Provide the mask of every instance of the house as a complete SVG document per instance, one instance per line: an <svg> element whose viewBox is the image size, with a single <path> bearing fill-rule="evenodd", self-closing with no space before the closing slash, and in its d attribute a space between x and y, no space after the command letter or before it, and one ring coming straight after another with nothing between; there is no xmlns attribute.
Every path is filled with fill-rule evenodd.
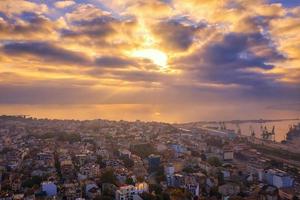
<svg viewBox="0 0 300 200"><path fill-rule="evenodd" d="M118 189L115 194L115 199L118 200L133 200L133 196L136 194L135 187L132 185L126 185L128 186L123 186Z"/></svg>
<svg viewBox="0 0 300 200"><path fill-rule="evenodd" d="M87 196L89 199L93 199L96 198L96 197L101 195L101 191L97 185L95 183L91 182L92 183L88 183L85 187L85 192Z"/></svg>
<svg viewBox="0 0 300 200"><path fill-rule="evenodd" d="M121 157L130 159L131 157L131 152L129 150L125 149L121 149L120 151L119 149L119 156Z"/></svg>
<svg viewBox="0 0 300 200"><path fill-rule="evenodd" d="M148 192L149 190L149 186L146 182L142 182L140 183L136 183L135 186L136 190L136 194L141 194L145 192Z"/></svg>
<svg viewBox="0 0 300 200"><path fill-rule="evenodd" d="M232 161L234 158L234 153L233 149L229 148L224 148L223 153L223 160L226 161Z"/></svg>
<svg viewBox="0 0 300 200"><path fill-rule="evenodd" d="M88 178L95 178L100 176L100 165L95 163L87 163L87 164L81 167L79 171L80 171L79 174L87 177Z"/></svg>
<svg viewBox="0 0 300 200"><path fill-rule="evenodd" d="M293 187L294 185L294 177L293 179L290 175L283 171L276 169L267 169L269 170L265 170L263 175L263 179L267 184L275 186L278 188L286 188Z"/></svg>
<svg viewBox="0 0 300 200"><path fill-rule="evenodd" d="M145 182L141 183L137 183L134 187L133 185L129 185L123 186L118 189L115 194L116 197L114 198L117 200L130 200L139 199L138 196L138 195L149 191L149 187L147 183Z"/></svg>
<svg viewBox="0 0 300 200"><path fill-rule="evenodd" d="M20 178L15 178L12 180L11 187L14 192L15 192L20 190L21 188L21 182Z"/></svg>
<svg viewBox="0 0 300 200"><path fill-rule="evenodd" d="M232 196L236 196L239 192L240 194L240 186L234 183L227 183L218 187L218 191L222 196L224 198L230 196L228 197Z"/></svg>
<svg viewBox="0 0 300 200"><path fill-rule="evenodd" d="M46 193L47 196L56 196L57 194L57 188L56 184L55 184L52 182L43 182L42 185L42 191Z"/></svg>
<svg viewBox="0 0 300 200"><path fill-rule="evenodd" d="M185 189L192 194L193 197L199 197L200 193L200 186L196 176L186 176L185 179Z"/></svg>
<svg viewBox="0 0 300 200"><path fill-rule="evenodd" d="M274 186L270 185L266 185L262 187L259 192L258 196L258 200L279 200L279 193L278 189Z"/></svg>
<svg viewBox="0 0 300 200"><path fill-rule="evenodd" d="M174 174L173 178L171 184L172 182L171 186L179 188L184 188L185 184L185 177L181 174Z"/></svg>
<svg viewBox="0 0 300 200"><path fill-rule="evenodd" d="M65 197L66 195L67 200L72 200L81 196L81 192L80 187L78 183L65 183L63 186L62 190L64 194Z"/></svg>

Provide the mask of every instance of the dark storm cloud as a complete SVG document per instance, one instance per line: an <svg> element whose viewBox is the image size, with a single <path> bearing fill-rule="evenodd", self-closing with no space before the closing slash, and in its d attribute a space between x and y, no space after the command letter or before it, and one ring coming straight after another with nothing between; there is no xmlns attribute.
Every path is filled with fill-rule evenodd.
<svg viewBox="0 0 300 200"><path fill-rule="evenodd" d="M31 12L22 12L18 17L14 18L4 17L3 19L5 20L0 20L0 38L6 39L7 38L11 39L18 38L26 40L33 40L32 36L33 37L37 37L39 38L47 35L49 37L54 32L55 28L55 26L52 21L47 18L43 16L41 16ZM21 19L24 22L20 23Z"/></svg>
<svg viewBox="0 0 300 200"><path fill-rule="evenodd" d="M135 65L136 63L129 59L122 58L118 57L110 56L102 56L104 57L100 57L95 60L95 64L96 66L107 67L111 67L118 68L122 67L131 66Z"/></svg>
<svg viewBox="0 0 300 200"><path fill-rule="evenodd" d="M111 16L99 16L94 18L86 20L85 19L79 20L71 21L72 27L71 29L65 29L61 31L61 35L64 37L75 37L86 36L96 41L100 39L102 39L115 33L119 30L117 29L122 27L119 26L127 26L124 28L131 28L129 27L135 23L135 22L130 20L128 21L124 21L120 19L117 19Z"/></svg>
<svg viewBox="0 0 300 200"><path fill-rule="evenodd" d="M52 45L48 43L38 42L29 42L25 43L8 43L3 46L2 49L3 52L9 55L14 56L31 55L41 59L55 63L59 62L63 63L82 64L89 64L89 60L84 56L80 53L75 52L68 50Z"/></svg>
<svg viewBox="0 0 300 200"><path fill-rule="evenodd" d="M267 75L260 72L256 72L255 69L260 69L264 71L271 70L274 66L270 63L284 58L276 49L268 38L259 33L243 34L245 33L231 33L223 37L223 41L208 44L206 47L200 50L191 57L183 61L189 63L193 70L199 71L199 76L210 81L226 84L233 84L255 86L272 83L279 76L271 75Z"/></svg>
<svg viewBox="0 0 300 200"><path fill-rule="evenodd" d="M197 27L199 26L191 25L185 25L180 22L180 20L166 20L168 21L163 21L153 27L154 32L158 37L162 38L162 43L165 47L173 50L182 51L186 50L193 44L194 36L195 32L199 29L204 27L203 26Z"/></svg>
<svg viewBox="0 0 300 200"><path fill-rule="evenodd" d="M226 66L232 69L246 68L253 67L258 67L264 69L271 69L273 66L265 64L270 61L274 61L279 59L283 59L282 55L278 53L274 47L272 47L271 41L260 33L249 34L237 33L232 33L225 36L222 42L210 45L205 49L203 57L207 59L207 63L213 65L222 65L218 67ZM260 52L253 52L253 49L257 49L262 51ZM258 53L263 53L259 56Z"/></svg>
<svg viewBox="0 0 300 200"><path fill-rule="evenodd" d="M115 31L111 25L111 24L116 22L113 18L109 17L98 17L91 20L83 20L71 22L74 27L74 30L70 30L66 29L67 30L62 30L62 36L67 37L85 36L94 37L104 37L115 32Z"/></svg>
<svg viewBox="0 0 300 200"><path fill-rule="evenodd" d="M135 61L128 58L121 57L115 56L104 56L96 58L95 60L89 59L81 53L76 52L64 49L57 46L52 45L48 43L34 42L21 42L19 43L9 43L5 44L1 49L4 54L11 56L20 56L29 55L34 56L42 60L47 61L53 63L59 63L86 66L106 68L121 68L131 66L139 66Z"/></svg>
<svg viewBox="0 0 300 200"><path fill-rule="evenodd" d="M242 98L257 100L258 97L261 100L268 100L271 98L283 101L287 99L294 100L300 100L300 85L290 84L279 81L283 76L282 74L270 73L264 73L274 68L273 62L280 61L284 61L286 58L279 53L269 38L259 33L251 33L247 34L243 33L231 33L224 36L223 40L216 42L212 42L192 56L185 59L177 65L186 66L187 75L197 79L201 82L208 81L206 82L222 84L223 86L235 84L234 85L238 86L234 91Z"/></svg>

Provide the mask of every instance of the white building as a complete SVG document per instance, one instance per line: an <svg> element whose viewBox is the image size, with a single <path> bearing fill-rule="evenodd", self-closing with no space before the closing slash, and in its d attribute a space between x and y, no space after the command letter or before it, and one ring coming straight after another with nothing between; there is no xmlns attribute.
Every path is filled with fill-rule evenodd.
<svg viewBox="0 0 300 200"><path fill-rule="evenodd" d="M232 149L224 149L223 154L223 160L228 161L232 161L234 158L234 153Z"/></svg>
<svg viewBox="0 0 300 200"><path fill-rule="evenodd" d="M138 194L142 194L143 192L147 192L149 191L149 187L147 183L143 182L144 183L137 183L135 186L131 185L123 186L119 188L116 192L116 200L133 200L137 198L138 198Z"/></svg>
<svg viewBox="0 0 300 200"><path fill-rule="evenodd" d="M94 178L100 176L100 165L92 163L90 163L80 168L80 175L85 176L88 178Z"/></svg>
<svg viewBox="0 0 300 200"><path fill-rule="evenodd" d="M129 186L123 186L119 188L116 192L116 200L133 200L133 197L136 193L135 186L131 185L127 185Z"/></svg>

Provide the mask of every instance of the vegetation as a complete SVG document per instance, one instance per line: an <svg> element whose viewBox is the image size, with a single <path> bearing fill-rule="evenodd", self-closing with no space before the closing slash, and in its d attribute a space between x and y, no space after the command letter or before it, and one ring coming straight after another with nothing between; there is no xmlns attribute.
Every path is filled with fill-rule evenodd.
<svg viewBox="0 0 300 200"><path fill-rule="evenodd" d="M161 194L162 193L162 189L160 185L158 184L150 184L149 186L149 190L152 194L153 191L155 194Z"/></svg>
<svg viewBox="0 0 300 200"><path fill-rule="evenodd" d="M186 167L182 169L184 170L181 171L188 173L195 173L199 171L198 167L197 169L193 167L189 166Z"/></svg>
<svg viewBox="0 0 300 200"><path fill-rule="evenodd" d="M126 184L129 185L134 185L134 182L132 178L130 177L126 179Z"/></svg>
<svg viewBox="0 0 300 200"><path fill-rule="evenodd" d="M213 166L218 167L222 165L222 162L218 159L220 158L215 157L212 157L208 158L208 163Z"/></svg>
<svg viewBox="0 0 300 200"><path fill-rule="evenodd" d="M62 178L61 168L57 153L57 151L54 156L55 161L55 165L56 171L59 177Z"/></svg>
<svg viewBox="0 0 300 200"><path fill-rule="evenodd" d="M26 180L22 183L22 187L28 188L32 188L34 186L39 186L43 180L41 177L37 176L34 176Z"/></svg>
<svg viewBox="0 0 300 200"><path fill-rule="evenodd" d="M114 197L103 195L100 196L95 198L95 200L114 200Z"/></svg>
<svg viewBox="0 0 300 200"><path fill-rule="evenodd" d="M191 194L186 192L182 189L178 189L176 188L177 189L172 189L170 192L171 199L178 200L184 200L191 199Z"/></svg>
<svg viewBox="0 0 300 200"><path fill-rule="evenodd" d="M103 160L102 156L97 156L97 160L96 163L100 165L100 168L105 168L105 164L106 165L104 161Z"/></svg>
<svg viewBox="0 0 300 200"><path fill-rule="evenodd" d="M127 157L121 157L121 159L123 162L125 167L128 168L132 168L134 165L134 161Z"/></svg>
<svg viewBox="0 0 300 200"><path fill-rule="evenodd" d="M166 193L164 193L160 195L154 195L150 193L143 193L140 195L143 200L169 200L171 199L169 195Z"/></svg>
<svg viewBox="0 0 300 200"><path fill-rule="evenodd" d="M157 169L155 176L156 175L156 177L155 177L157 182L160 183L160 182L165 180L165 177L164 170L163 166L159 166Z"/></svg>
<svg viewBox="0 0 300 200"><path fill-rule="evenodd" d="M110 183L116 185L117 179L116 181L116 177L113 170L111 169L110 169L106 170L106 171L102 173L100 180L101 180L101 183Z"/></svg>
<svg viewBox="0 0 300 200"><path fill-rule="evenodd" d="M140 144L131 146L131 152L141 157L142 158L147 158L149 155L157 153L156 152L156 151L154 147L150 144L146 143L148 144Z"/></svg>
<svg viewBox="0 0 300 200"><path fill-rule="evenodd" d="M143 192L145 193L143 193L139 196L144 200L156 200L156 196L149 193Z"/></svg>

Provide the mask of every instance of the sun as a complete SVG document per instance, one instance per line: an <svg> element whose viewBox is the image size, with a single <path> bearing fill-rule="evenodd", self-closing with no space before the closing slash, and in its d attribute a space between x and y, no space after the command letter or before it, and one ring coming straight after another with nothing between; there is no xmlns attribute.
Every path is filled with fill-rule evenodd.
<svg viewBox="0 0 300 200"><path fill-rule="evenodd" d="M153 63L161 67L162 68L166 68L167 66L168 56L163 52L157 49L139 49L141 50L136 50L132 52L132 56L140 58L143 58L151 60Z"/></svg>

